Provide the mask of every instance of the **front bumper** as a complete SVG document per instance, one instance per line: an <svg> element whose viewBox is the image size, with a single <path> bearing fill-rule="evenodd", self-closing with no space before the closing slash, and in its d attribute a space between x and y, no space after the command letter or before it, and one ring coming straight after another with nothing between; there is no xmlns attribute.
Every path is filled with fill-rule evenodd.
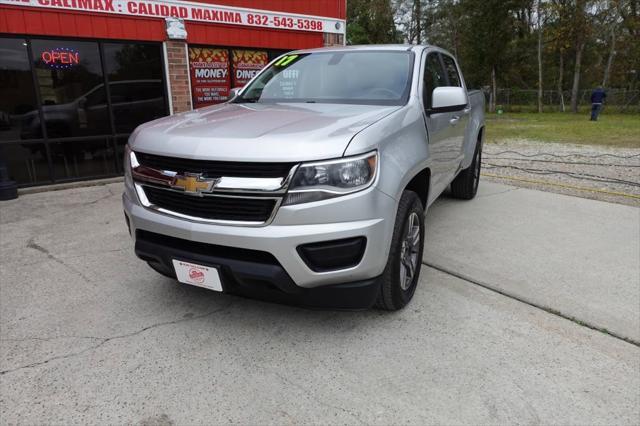
<svg viewBox="0 0 640 426"><path fill-rule="evenodd" d="M135 253L138 257L148 262L157 272L172 278L177 278L171 261L175 259L217 268L224 292L276 302L314 307L345 309L367 309L373 305L379 292L380 279L377 278L344 284L331 285L314 288L304 288L297 286L279 263L267 253L250 250L244 250L187 241L139 230L136 233Z"/></svg>
<svg viewBox="0 0 640 426"><path fill-rule="evenodd" d="M395 200L373 187L360 192L337 198L311 203L280 207L272 223L263 227L247 227L222 225L194 222L147 209L140 204L132 187L126 182L123 203L134 239L138 231L144 231L189 242L209 244L217 246L265 252L271 255L289 278L292 289L306 289L372 280L381 275L386 265L397 204ZM350 238L365 237L367 242L363 257L356 266L345 269L315 272L304 262L296 248L304 244ZM153 250L170 255L170 250L145 245L144 249L136 244L139 254ZM213 265L225 265L231 261L223 256L214 260ZM190 258L197 263L197 258Z"/></svg>

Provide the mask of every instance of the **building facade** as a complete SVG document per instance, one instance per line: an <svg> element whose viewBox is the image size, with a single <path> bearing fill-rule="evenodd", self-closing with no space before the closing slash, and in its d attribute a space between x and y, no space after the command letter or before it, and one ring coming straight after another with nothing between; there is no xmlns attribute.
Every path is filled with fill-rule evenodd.
<svg viewBox="0 0 640 426"><path fill-rule="evenodd" d="M191 1L163 0L0 0L0 162L8 168L10 177L22 187L115 176L122 173L121 159L128 136L137 125L155 118L226 101L231 88L242 86L274 57L289 50L344 44L346 0L319 0L309 1L287 0L213 0Z"/></svg>

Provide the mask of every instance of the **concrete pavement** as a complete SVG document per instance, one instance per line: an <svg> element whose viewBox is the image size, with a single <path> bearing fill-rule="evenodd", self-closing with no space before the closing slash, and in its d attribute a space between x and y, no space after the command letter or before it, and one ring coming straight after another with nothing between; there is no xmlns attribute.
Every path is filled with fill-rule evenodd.
<svg viewBox="0 0 640 426"><path fill-rule="evenodd" d="M640 209L633 207L538 191L483 182L479 196L471 203L443 197L427 212L428 242L425 248L425 261L429 264L473 278L489 286L623 337L640 343Z"/></svg>
<svg viewBox="0 0 640 426"><path fill-rule="evenodd" d="M640 413L640 347L425 266L414 300L408 308L398 313L312 311L249 300L180 285L153 272L134 256L120 210L120 184L111 185L29 195L0 205L0 423L10 423L257 424L334 423L420 424L503 423L637 424ZM429 213L429 245L441 245L451 259L463 259L457 241L484 251L471 218L475 213L494 214L489 199L521 192L485 184L479 198L463 206L445 197ZM526 278L515 266L527 264L516 255L514 262L495 262L490 270ZM486 225L483 238L495 231L503 233L504 253L514 253L523 242ZM636 316L631 300L619 306ZM631 248L631 233L618 237ZM425 260L439 263L429 248ZM507 291L524 291L525 287L508 286ZM511 215L513 206L495 211ZM452 246L444 246L446 228ZM478 277L495 284L493 276ZM461 224L452 229L456 215ZM575 258L568 267L580 264ZM503 216L497 221L510 224Z"/></svg>

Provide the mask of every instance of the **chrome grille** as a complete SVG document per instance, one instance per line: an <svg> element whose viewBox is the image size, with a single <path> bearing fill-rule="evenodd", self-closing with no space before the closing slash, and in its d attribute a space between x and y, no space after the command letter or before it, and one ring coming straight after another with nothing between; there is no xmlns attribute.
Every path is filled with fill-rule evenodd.
<svg viewBox="0 0 640 426"><path fill-rule="evenodd" d="M253 198L218 196L195 196L175 191L145 185L144 190L150 203L161 208L174 212L192 217L211 220L230 221L242 221L264 223L269 219L278 201L270 198Z"/></svg>
<svg viewBox="0 0 640 426"><path fill-rule="evenodd" d="M160 170L168 170L180 173L201 173L207 177L220 177L224 176L231 177L264 178L271 178L286 177L295 163L281 163L241 162L233 162L202 160L197 160L182 158L161 156L143 153L136 153L139 163L144 166Z"/></svg>
<svg viewBox="0 0 640 426"><path fill-rule="evenodd" d="M167 157L130 151L131 171L138 197L143 206L163 213L201 222L231 224L247 226L259 226L268 224L273 218L281 202L296 167L296 163L265 163L225 162Z"/></svg>

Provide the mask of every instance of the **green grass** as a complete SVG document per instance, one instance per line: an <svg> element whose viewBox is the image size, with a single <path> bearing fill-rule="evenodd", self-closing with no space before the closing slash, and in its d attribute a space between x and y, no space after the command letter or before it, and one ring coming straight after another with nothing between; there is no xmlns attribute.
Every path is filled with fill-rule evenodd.
<svg viewBox="0 0 640 426"><path fill-rule="evenodd" d="M501 142L511 140L529 140L556 143L571 143L575 144L632 147L640 148L640 114L602 114L597 122L589 121L590 116L587 112L578 114L566 113L507 113L500 115L487 113L486 142Z"/></svg>

